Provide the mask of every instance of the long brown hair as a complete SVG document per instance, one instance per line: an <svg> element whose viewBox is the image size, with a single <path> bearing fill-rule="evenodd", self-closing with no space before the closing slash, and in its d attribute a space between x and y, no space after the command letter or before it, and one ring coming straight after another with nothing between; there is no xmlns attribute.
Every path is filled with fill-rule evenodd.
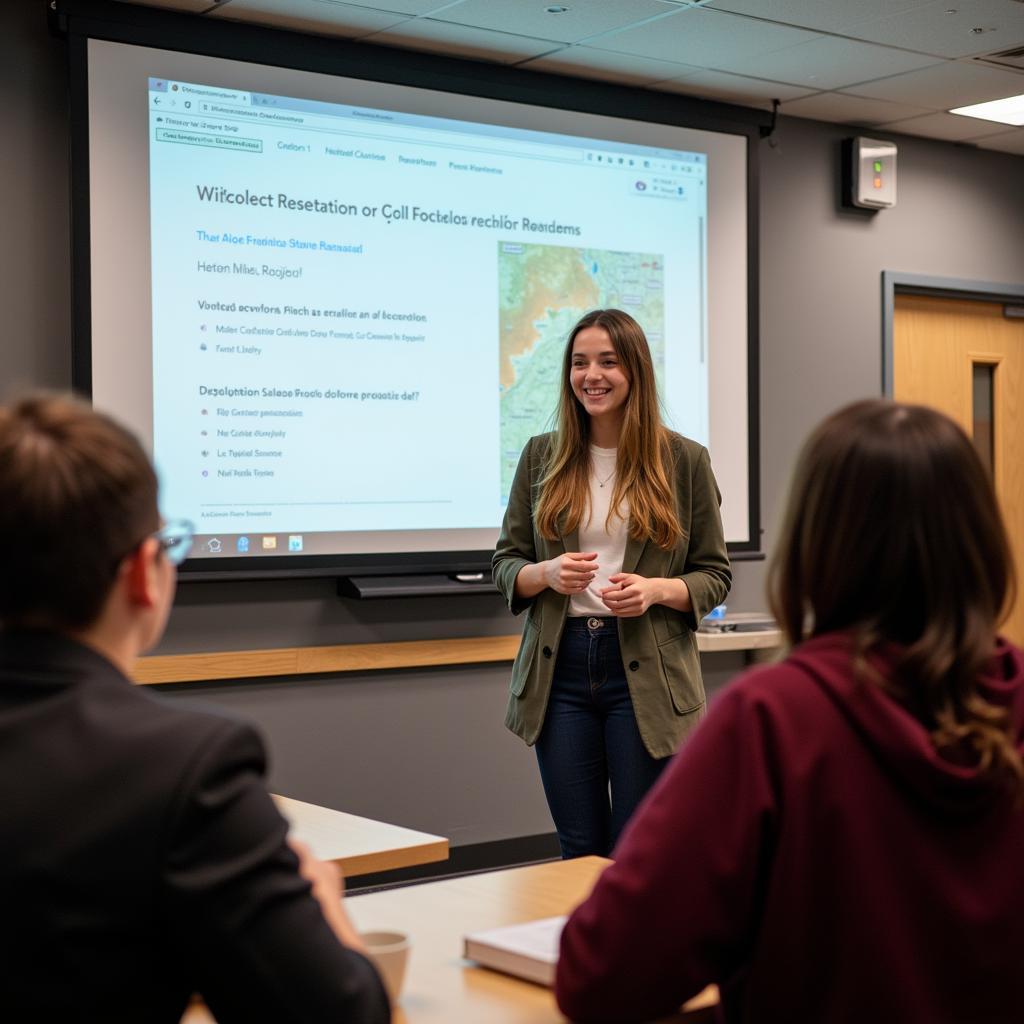
<svg viewBox="0 0 1024 1024"><path fill-rule="evenodd" d="M673 459L668 431L661 422L653 364L647 340L638 322L620 309L595 310L582 317L569 334L563 357L556 432L541 485L536 520L540 534L550 539L577 529L589 511L590 443L590 418L571 389L570 378L574 340L581 331L594 326L606 330L630 385L618 446L616 483L611 497L609 519L628 497L630 515L629 534L636 539L650 539L665 550L674 546L683 537L671 481Z"/></svg>
<svg viewBox="0 0 1024 1024"><path fill-rule="evenodd" d="M850 405L829 417L812 433L798 461L778 546L768 573L769 603L789 643L836 630L851 631L856 670L898 695L929 730L938 753L956 760L968 756L984 776L1024 795L1024 762L1015 746L1007 710L988 702L977 686L994 653L996 629L1014 599L1015 581L1011 552L993 486L969 439L953 421L931 408L870 399ZM899 646L891 678L883 678L869 665L868 656L888 642Z"/></svg>

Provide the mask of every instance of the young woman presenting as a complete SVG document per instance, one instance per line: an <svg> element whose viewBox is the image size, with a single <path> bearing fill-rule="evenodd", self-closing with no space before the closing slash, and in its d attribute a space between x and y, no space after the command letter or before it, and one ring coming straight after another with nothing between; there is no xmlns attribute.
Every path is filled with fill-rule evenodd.
<svg viewBox="0 0 1024 1024"><path fill-rule="evenodd" d="M726 597L732 579L719 513L720 497L706 449L662 426L649 347L640 325L624 312L610 308L589 313L571 331L565 351L556 432L531 438L520 459L493 564L494 579L515 614L527 610L522 643L513 668L506 725L536 749L544 788L564 857L609 853L624 824L680 742L703 715L705 699L694 632L701 618Z"/></svg>

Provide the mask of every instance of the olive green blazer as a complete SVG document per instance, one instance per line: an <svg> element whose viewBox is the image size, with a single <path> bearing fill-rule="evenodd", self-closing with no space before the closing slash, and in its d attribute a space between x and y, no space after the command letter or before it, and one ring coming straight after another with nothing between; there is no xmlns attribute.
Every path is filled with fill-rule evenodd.
<svg viewBox="0 0 1024 1024"><path fill-rule="evenodd" d="M671 447L675 455L675 487L683 539L671 550L660 549L652 541L627 540L622 571L649 577L681 577L688 586L694 611L685 614L661 605L652 606L644 616L619 619L618 628L622 656L641 737L649 753L656 758L670 756L704 714L705 697L694 631L702 618L725 599L732 581L720 514L720 495L705 447L674 433ZM552 540L539 535L532 515L553 433L531 438L521 456L492 564L493 579L515 615L527 610L522 641L513 666L505 725L529 744L535 743L543 725L559 643L570 598L548 588L530 600L514 597L514 582L522 566L578 550L578 531Z"/></svg>

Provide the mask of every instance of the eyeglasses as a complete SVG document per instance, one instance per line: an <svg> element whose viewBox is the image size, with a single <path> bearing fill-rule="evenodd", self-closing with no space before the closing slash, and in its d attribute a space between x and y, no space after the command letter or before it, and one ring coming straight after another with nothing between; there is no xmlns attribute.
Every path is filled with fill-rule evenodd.
<svg viewBox="0 0 1024 1024"><path fill-rule="evenodd" d="M195 528L190 521L183 519L168 521L162 528L151 535L158 543L161 549L171 564L177 566L183 562L191 550Z"/></svg>

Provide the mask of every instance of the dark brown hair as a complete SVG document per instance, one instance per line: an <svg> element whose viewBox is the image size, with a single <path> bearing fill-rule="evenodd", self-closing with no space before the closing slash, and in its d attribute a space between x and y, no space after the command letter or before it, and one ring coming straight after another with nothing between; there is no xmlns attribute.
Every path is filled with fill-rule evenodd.
<svg viewBox="0 0 1024 1024"><path fill-rule="evenodd" d="M849 630L853 637L856 669L899 695L928 728L938 752L953 759L969 758L983 774L1019 793L1024 793L1024 764L1013 743L1007 711L987 701L976 686L994 653L996 629L1016 593L1012 557L993 486L969 439L955 423L934 409L873 399L850 405L827 418L811 435L799 458L776 553L768 572L769 603L790 644L831 631ZM900 646L892 678L882 680L868 665L868 655L889 642Z"/></svg>
<svg viewBox="0 0 1024 1024"><path fill-rule="evenodd" d="M647 340L638 321L619 309L599 309L584 315L570 331L563 357L556 435L542 483L536 516L539 533L550 539L578 528L589 508L589 482L591 466L589 416L573 392L570 382L573 348L576 337L583 330L595 326L606 330L630 385L618 447L616 481L609 508L616 509L628 498L630 515L628 532L636 539L649 539L666 550L678 543L682 535L671 479L673 462L669 434L661 421L653 364Z"/></svg>
<svg viewBox="0 0 1024 1024"><path fill-rule="evenodd" d="M0 409L0 620L6 625L26 625L60 629L86 628L96 620L110 591L119 562L159 525L156 476L143 449L129 432L81 402L60 396L34 395Z"/></svg>

